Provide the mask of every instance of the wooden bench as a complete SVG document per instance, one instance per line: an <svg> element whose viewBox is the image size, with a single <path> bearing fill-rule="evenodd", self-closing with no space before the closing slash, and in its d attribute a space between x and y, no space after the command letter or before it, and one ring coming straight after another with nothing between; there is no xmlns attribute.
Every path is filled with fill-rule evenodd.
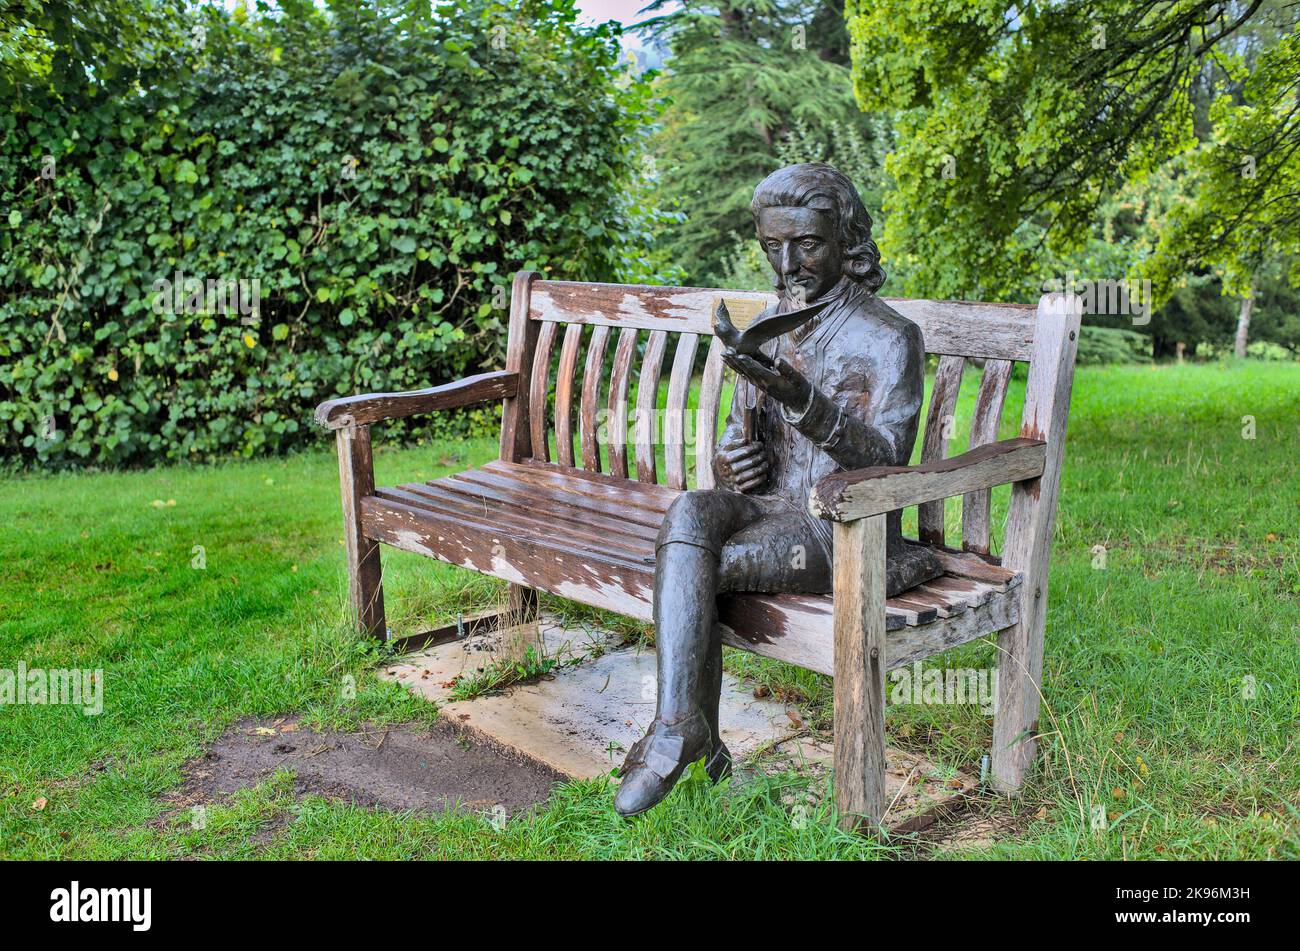
<svg viewBox="0 0 1300 951"><path fill-rule="evenodd" d="M336 431L352 606L362 630L386 639L379 544L420 553L511 582L510 613L515 621L536 611L536 590L651 621L655 536L667 506L687 485L692 467L697 487L710 488L724 376L720 343L710 335L714 299L766 304L770 295L722 290L543 281L524 271L513 282L506 369L419 391L328 400L316 409L317 423ZM999 672L991 765L994 783L1007 792L1019 787L1033 755L1042 661L1049 560L1080 316L1077 298L1048 294L1035 306L890 299L888 303L922 328L927 351L939 356L918 466L839 472L814 487L811 511L834 522L834 596L734 595L720 600L725 644L834 676L835 800L845 826L879 822L885 810L885 671L996 632ZM382 488L374 486L370 426L379 421L496 400L504 400L499 460L449 477ZM938 551L948 574L891 600L884 599L885 513L917 504L920 541ZM946 457L963 367L971 359L983 361L968 452ZM1020 439L996 440L1012 364L1029 364ZM1013 483L1002 558L990 554L990 488ZM944 538L943 498L962 496L962 538ZM707 346L696 409L687 403L698 353ZM671 343L666 410L655 412L664 362ZM612 370L603 373L612 346Z"/></svg>

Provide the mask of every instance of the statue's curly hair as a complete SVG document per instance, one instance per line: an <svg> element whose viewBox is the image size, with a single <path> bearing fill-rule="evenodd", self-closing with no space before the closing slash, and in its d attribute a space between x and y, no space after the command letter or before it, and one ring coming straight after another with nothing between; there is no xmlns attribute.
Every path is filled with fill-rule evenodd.
<svg viewBox="0 0 1300 951"><path fill-rule="evenodd" d="M844 274L874 294L883 284L887 276L880 264L880 253L872 237L872 220L852 182L838 170L826 163L804 163L784 167L768 175L755 189L750 209L757 221L759 209L769 207L807 207L833 213L837 219L844 259Z"/></svg>

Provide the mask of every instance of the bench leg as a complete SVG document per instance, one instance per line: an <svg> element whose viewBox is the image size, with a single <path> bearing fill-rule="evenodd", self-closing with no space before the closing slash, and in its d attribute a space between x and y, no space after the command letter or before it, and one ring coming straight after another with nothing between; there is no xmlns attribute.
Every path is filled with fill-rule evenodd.
<svg viewBox="0 0 1300 951"><path fill-rule="evenodd" d="M835 800L843 830L875 829L883 821L885 809L885 709L886 625L885 608L886 516L882 515L834 525L834 578L833 623Z"/></svg>
<svg viewBox="0 0 1300 951"><path fill-rule="evenodd" d="M991 772L995 788L1010 795L1019 789L1035 758L1037 725L1040 707L1049 560L1052 524L1049 494L1043 479L1013 485L1003 564L1022 572L1018 623L998 633L998 681L991 756Z"/></svg>
<svg viewBox="0 0 1300 951"><path fill-rule="evenodd" d="M1019 790L1035 757L1037 724L1040 706L1040 690L1044 648L1045 613L1043 604L1045 579L1028 577L1022 585L1022 601L1019 622L998 634L998 664L997 703L994 720L991 768L994 785L999 791L1010 794Z"/></svg>
<svg viewBox="0 0 1300 951"><path fill-rule="evenodd" d="M523 661L529 646L535 646L540 651L540 627L538 621L538 595L535 589L511 583L508 590L507 600L498 619L498 625L503 634L503 649L504 659L511 662Z"/></svg>
<svg viewBox="0 0 1300 951"><path fill-rule="evenodd" d="M337 446L339 461L344 530L349 582L349 599L353 620L363 633L381 640L387 640L387 632L383 596L379 544L365 537L362 530L360 515L360 500L374 493L373 459L369 426L348 426L337 430Z"/></svg>

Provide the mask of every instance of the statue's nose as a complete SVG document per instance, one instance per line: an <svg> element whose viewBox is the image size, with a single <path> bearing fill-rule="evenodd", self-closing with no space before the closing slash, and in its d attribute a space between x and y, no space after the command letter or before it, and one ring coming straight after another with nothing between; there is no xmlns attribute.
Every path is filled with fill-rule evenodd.
<svg viewBox="0 0 1300 951"><path fill-rule="evenodd" d="M798 262L796 258L794 247L790 244L786 244L782 246L781 269L783 274L787 275L795 273L798 268Z"/></svg>

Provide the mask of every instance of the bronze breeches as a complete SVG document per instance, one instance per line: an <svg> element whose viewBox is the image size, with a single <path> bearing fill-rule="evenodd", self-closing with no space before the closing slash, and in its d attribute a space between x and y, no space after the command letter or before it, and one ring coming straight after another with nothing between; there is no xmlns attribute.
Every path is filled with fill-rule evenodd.
<svg viewBox="0 0 1300 951"><path fill-rule="evenodd" d="M668 509L656 542L656 551L671 542L683 542L711 552L719 564L716 592L809 593L830 593L832 579L830 554L823 539L811 523L811 517L790 509L771 497L755 497L724 489L688 491L679 496Z"/></svg>

